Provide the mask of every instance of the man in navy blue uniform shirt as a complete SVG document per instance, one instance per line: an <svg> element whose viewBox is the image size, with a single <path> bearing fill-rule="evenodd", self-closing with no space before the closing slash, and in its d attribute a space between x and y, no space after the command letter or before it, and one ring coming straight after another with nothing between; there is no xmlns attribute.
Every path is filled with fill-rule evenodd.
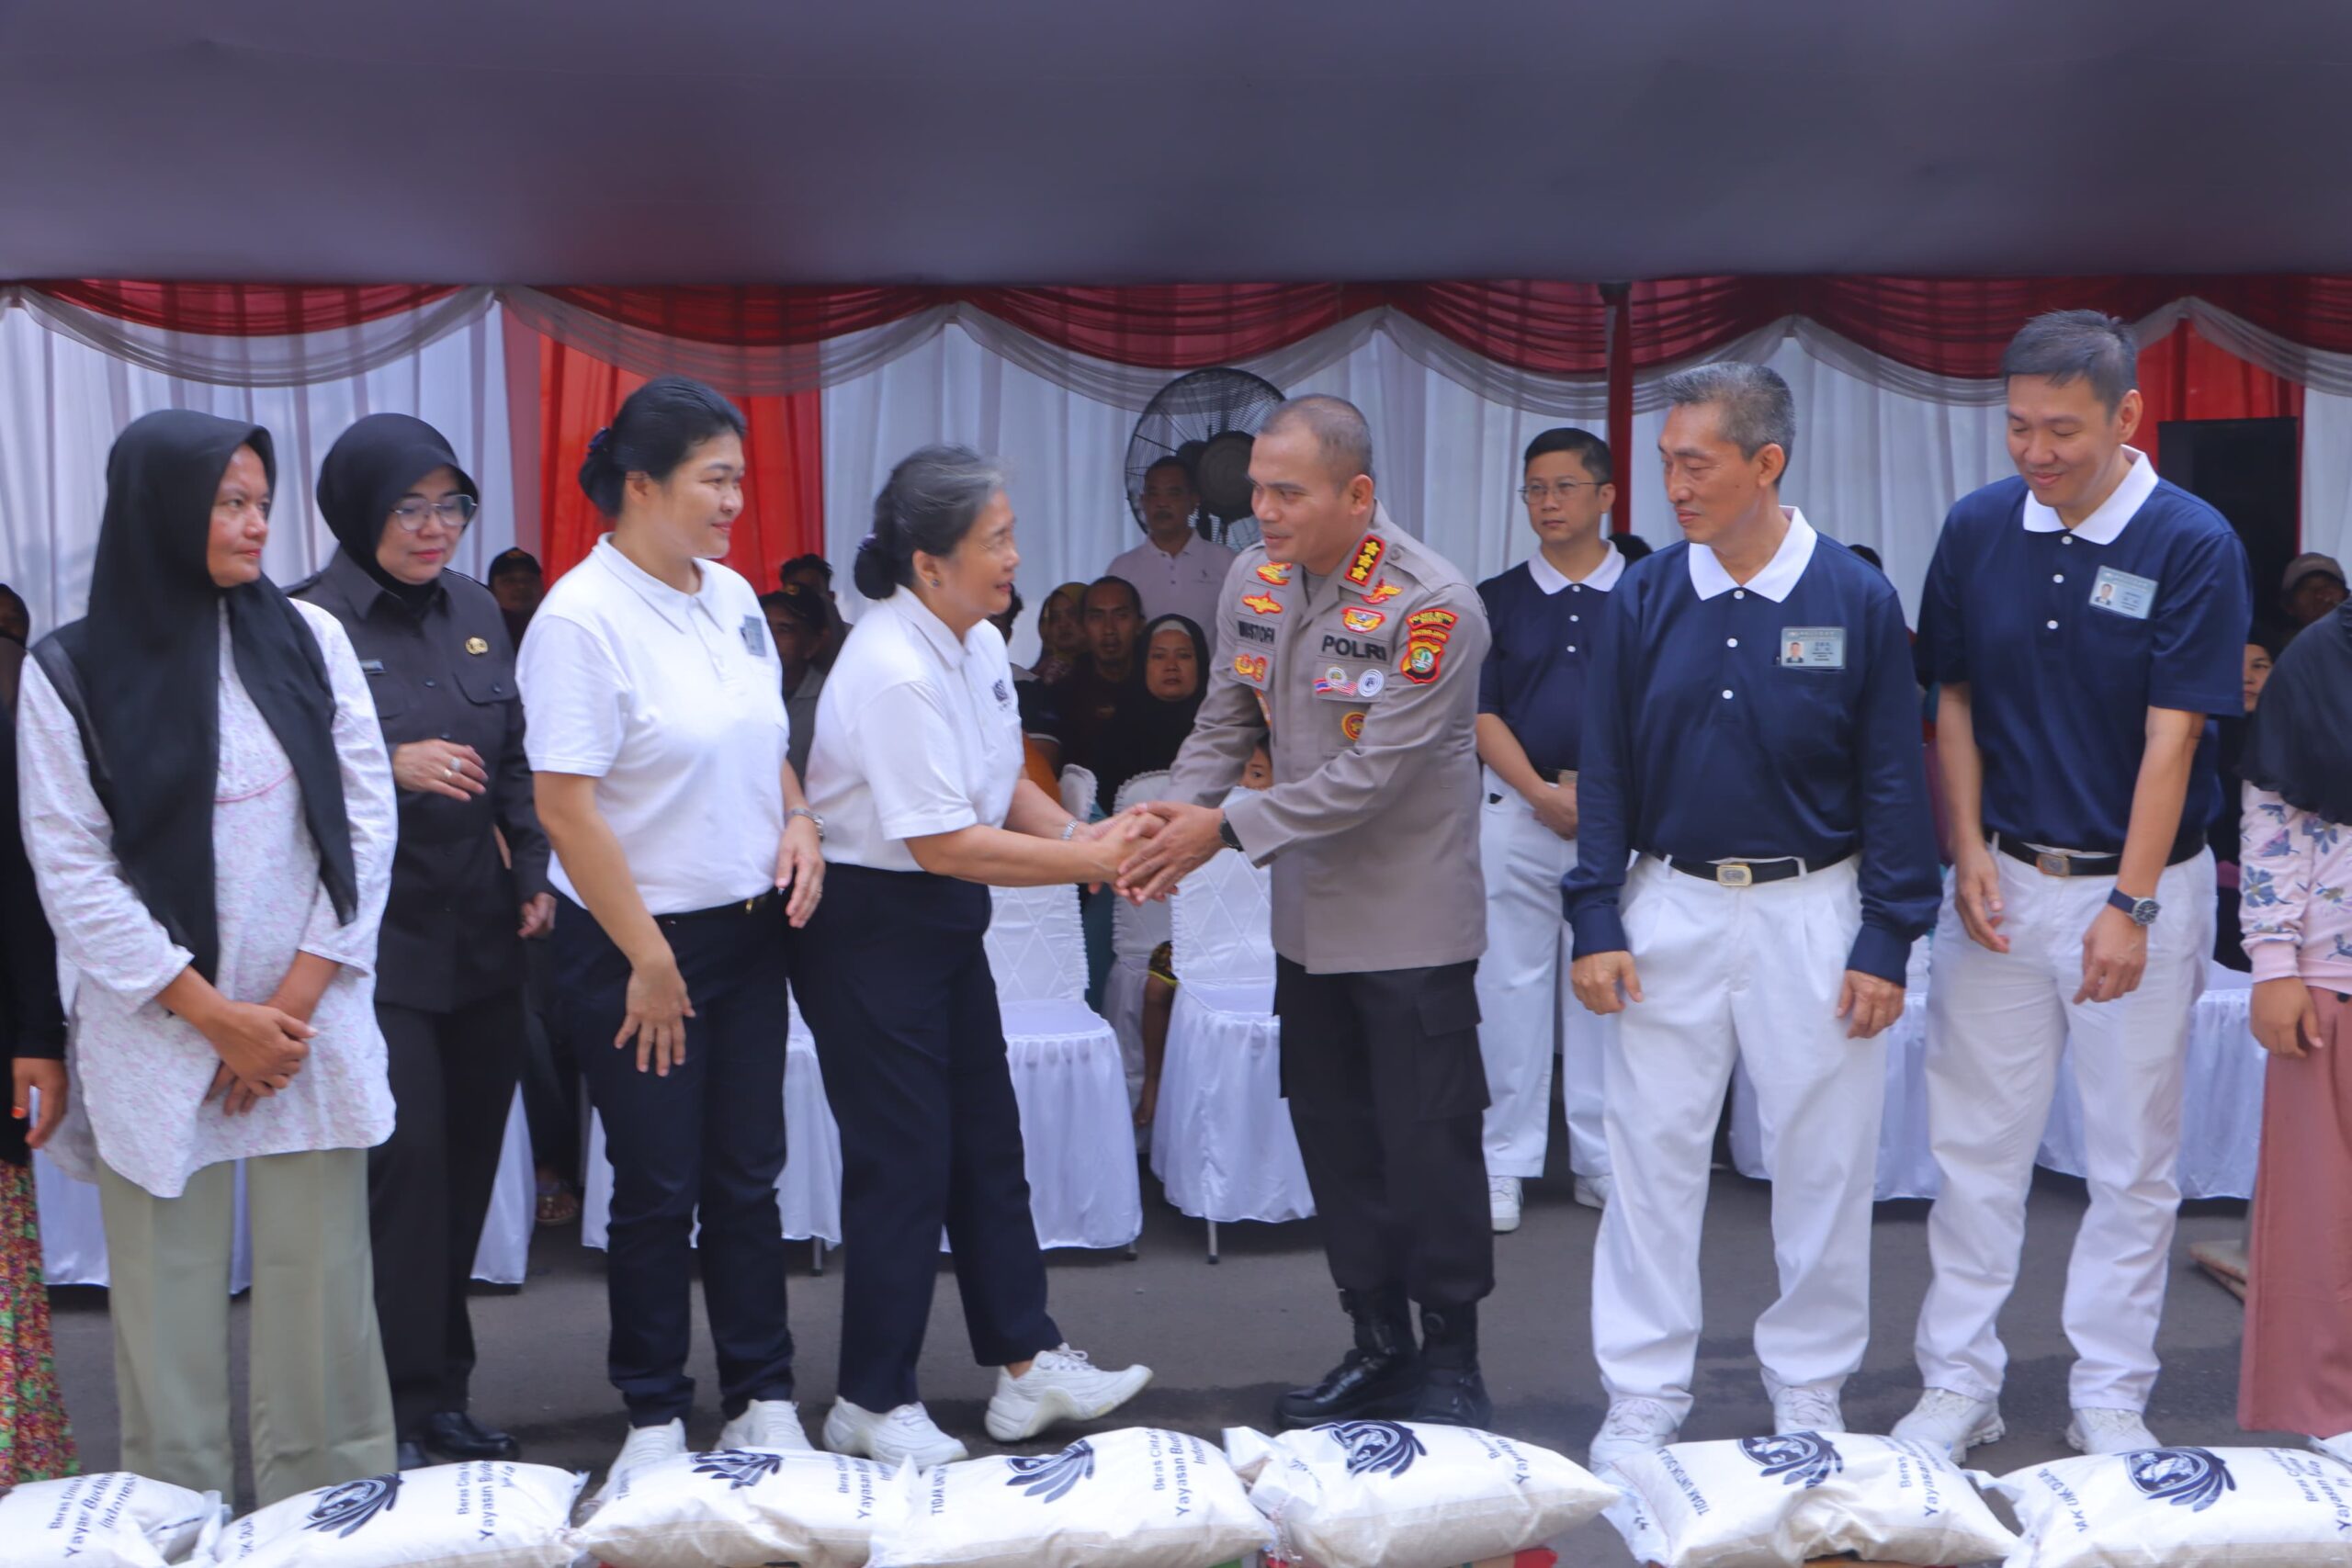
<svg viewBox="0 0 2352 1568"><path fill-rule="evenodd" d="M1616 494L1610 449L1582 428L1559 427L1538 434L1526 450L1521 492L1539 549L1524 562L1477 585L1494 638L1481 670L1476 735L1485 772L1480 844L1486 887L1487 949L1477 974L1481 1046L1491 1097L1483 1135L1492 1224L1497 1232L1515 1231L1521 1221L1523 1180L1541 1176L1544 1167L1553 1057L1559 1051L1576 1195L1597 1208L1606 1200L1609 1166L1600 1119L1602 1037L1613 1025L1566 1005L1566 928L1560 916L1560 880L1576 863L1577 789L1586 667L1604 599L1627 565L1601 529Z"/></svg>
<svg viewBox="0 0 2352 1568"><path fill-rule="evenodd" d="M1930 1136L1943 1182L1928 1227L1935 1277L1921 1314L1917 1346L1926 1393L1895 1433L1961 1452L2003 1433L1997 1404L2006 1362L1996 1323L2017 1272L2031 1168L2068 1040L2086 1123L2089 1205L2074 1249L2063 1319L2075 1350L2069 1441L2088 1452L2156 1448L2142 1416L2159 1367L2154 1348L2173 1239L2186 1036L2214 937L2215 873L2204 829L2221 805L2212 761L2198 746L2207 715L2238 713L2251 601L2245 551L2229 525L2208 504L2160 479L2129 442L2142 415L2131 329L2095 311L2064 311L2030 321L2006 352L2009 452L2020 473L1964 496L1949 513L1923 595L1918 653L1923 678L1941 684L1936 740L1955 865L1933 947L1927 1057Z"/></svg>
<svg viewBox="0 0 2352 1568"><path fill-rule="evenodd" d="M1596 1013L1621 1015L1606 1060L1604 1122L1615 1179L1595 1253L1594 1346L1611 1407L1590 1452L1594 1470L1673 1441L1688 1411L1701 1316L1699 1251L1713 1132L1736 1062L1755 1083L1773 1182L1772 1225L1781 1295L1756 1321L1755 1341L1778 1432L1843 1430L1838 1393L1868 1343L1870 1226L1884 1078L1883 1029L1901 1015L1909 949L1935 917L1938 874L1903 609L1885 577L1778 502L1796 423L1788 386L1767 367L1725 363L1668 378L1670 410L1660 441L1667 492L1687 538L1629 570L1609 600L1589 677L1582 752L1578 863L1565 883L1577 998Z"/></svg>

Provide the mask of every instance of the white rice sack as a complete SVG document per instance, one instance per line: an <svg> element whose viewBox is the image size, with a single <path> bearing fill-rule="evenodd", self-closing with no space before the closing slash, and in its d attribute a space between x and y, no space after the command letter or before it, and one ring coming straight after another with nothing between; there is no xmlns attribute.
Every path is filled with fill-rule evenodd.
<svg viewBox="0 0 2352 1568"><path fill-rule="evenodd" d="M1325 1568L1420 1568L1505 1556L1539 1544L1589 1520L1615 1500L1618 1493L1560 1454L1485 1432L1462 1427L1375 1420L1336 1422L1272 1438L1241 1427L1226 1433L1227 1451L1238 1471L1251 1480L1250 1500L1276 1529L1279 1555Z"/></svg>
<svg viewBox="0 0 2352 1568"><path fill-rule="evenodd" d="M224 1511L218 1493L191 1491L122 1471L20 1484L0 1497L0 1568L164 1568L195 1552L209 1557Z"/></svg>
<svg viewBox="0 0 2352 1568"><path fill-rule="evenodd" d="M357 1480L286 1498L233 1522L221 1535L216 1560L243 1568L562 1568L574 1554L568 1541L569 1516L585 1476L554 1468L503 1461L481 1461L427 1468Z"/></svg>
<svg viewBox="0 0 2352 1568"><path fill-rule="evenodd" d="M1057 1453L1038 1457L1001 1456L935 1467L915 1475L905 1512L873 1537L871 1568L1204 1568L1248 1555L1267 1544L1269 1532L1222 1455L1195 1438L1163 1430L1130 1427L1076 1442Z"/></svg>
<svg viewBox="0 0 2352 1568"><path fill-rule="evenodd" d="M2325 1454L2290 1450L2170 1448L2064 1460L2012 1472L1994 1484L2014 1502L2027 1538L2010 1568L2341 1568L2352 1560L2352 1467Z"/></svg>
<svg viewBox="0 0 2352 1568"><path fill-rule="evenodd" d="M907 1487L885 1464L828 1453L738 1449L684 1455L635 1471L571 1536L573 1547L615 1568L733 1568L786 1561L800 1568L859 1568L867 1562L874 1532L904 1513Z"/></svg>
<svg viewBox="0 0 2352 1568"><path fill-rule="evenodd" d="M1862 1559L1926 1564L1964 1563L2007 1556L2018 1542L1982 1499L1970 1477L1934 1448L1880 1436L1806 1433L1679 1445L1623 1461L1613 1470L1629 1493L1630 1506L1611 1515L1631 1550L1668 1568L1793 1568L1813 1558L1851 1552Z"/></svg>

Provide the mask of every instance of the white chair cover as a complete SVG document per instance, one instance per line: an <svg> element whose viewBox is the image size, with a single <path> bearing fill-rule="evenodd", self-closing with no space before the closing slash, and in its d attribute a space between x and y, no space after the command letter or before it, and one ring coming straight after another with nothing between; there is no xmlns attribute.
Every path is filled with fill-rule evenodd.
<svg viewBox="0 0 2352 1568"><path fill-rule="evenodd" d="M1293 1127L1280 1092L1278 1021L1272 1015L1273 957L1271 941L1271 878L1236 852L1224 851L1183 880L1172 900L1173 952L1179 980L1152 1136L1152 1165L1171 1203L1186 1215L1220 1224L1239 1221L1280 1222L1305 1217L1314 1209Z"/></svg>
<svg viewBox="0 0 2352 1568"><path fill-rule="evenodd" d="M1085 1003L1086 965L1076 887L1068 886L993 890L994 911L986 943L1007 1041L1008 1060L1021 1117L1035 1224L1043 1247L1124 1247L1140 1234L1142 1215L1130 1106L1117 1036Z"/></svg>
<svg viewBox="0 0 2352 1568"><path fill-rule="evenodd" d="M2248 976L2216 964L2192 1014L2187 1054L2182 1149L2176 1173L2185 1199L2252 1198L2258 1158L2260 1120L2267 1055L2250 1034ZM1887 1090L1876 1180L1877 1199L1933 1198L1940 1188L1928 1135L1927 1112L1925 983L1917 976L1904 1017L1888 1031ZM2036 1159L2042 1167L2077 1177L2085 1175L2083 1113L2069 1059L2061 1061L2052 1111ZM1731 1145L1736 1168L1751 1178L1767 1179L1756 1101L1743 1072L1735 1078Z"/></svg>
<svg viewBox="0 0 2352 1568"><path fill-rule="evenodd" d="M1138 1099L1143 1077L1143 1046L1140 1028L1148 958L1158 945L1170 940L1170 902L1158 899L1138 907L1121 897L1112 905L1112 960L1102 992L1104 1016L1120 1040L1132 1105ZM1161 798L1170 774L1161 770L1135 775L1115 794L1114 807L1121 812L1138 802Z"/></svg>
<svg viewBox="0 0 2352 1568"><path fill-rule="evenodd" d="M1058 779L1061 804L1069 814L1083 823L1096 818L1098 780L1091 771L1079 764L1063 768Z"/></svg>
<svg viewBox="0 0 2352 1568"><path fill-rule="evenodd" d="M109 1277L98 1188L68 1178L41 1154L34 1153L33 1167L43 1248L45 1280L51 1285L107 1285ZM521 1285L527 1275L527 1256L536 1219L536 1180L527 1129L518 1093L510 1110L495 1187L473 1267L474 1279L495 1284ZM253 1277L251 1239L242 1167L236 1174L236 1218L231 1266L232 1292L247 1290Z"/></svg>
<svg viewBox="0 0 2352 1568"><path fill-rule="evenodd" d="M815 1238L835 1247L841 1242L841 1148L837 1124L830 1111L813 1039L794 998L790 1003L783 1101L786 1129L786 1164L776 1183L783 1235L797 1240ZM601 1118L592 1113L582 1206L582 1244L602 1250L608 1243L612 1175Z"/></svg>

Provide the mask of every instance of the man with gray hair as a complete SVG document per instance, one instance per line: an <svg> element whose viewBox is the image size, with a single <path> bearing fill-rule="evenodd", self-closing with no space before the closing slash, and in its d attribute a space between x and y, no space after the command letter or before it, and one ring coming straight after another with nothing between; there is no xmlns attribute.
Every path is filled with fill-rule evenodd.
<svg viewBox="0 0 2352 1568"><path fill-rule="evenodd" d="M2144 1422L2179 1194L2177 1180L2188 1029L2212 946L2217 894L2206 829L2222 805L2213 761L2199 747L2206 715L2242 712L2242 651L2252 616L2248 569L2237 535L2211 506L2156 477L2153 463L2129 445L2143 413L2130 327L2093 310L2036 317L2005 354L2009 453L2019 473L1962 497L1948 515L1923 592L1917 652L1922 677L1940 686L1937 739L1954 874L1934 942L1926 1060L1930 1138L1942 1182L1927 1230L1935 1276L1920 1314L1916 1348L1926 1390L1895 1435L1964 1452L2004 1435L1998 1402L2007 1363L1996 1324L2018 1272L2032 1163L2067 1046L2086 1116L2088 1203L2074 1248L2062 1316L2077 1358L2071 1374L2069 1442L2084 1451L2125 1452L2158 1446Z"/></svg>
<svg viewBox="0 0 2352 1568"><path fill-rule="evenodd" d="M1713 1130L1736 1063L1755 1082L1764 1130L1780 1294L1756 1321L1755 1342L1778 1433L1844 1430L1839 1388L1862 1361L1869 1328L1870 1225L1884 1077L1883 1031L1902 1013L1908 952L1933 919L1939 883L1903 607L1886 578L1778 501L1795 424L1788 386L1768 367L1726 363L1674 375L1660 446L1666 489L1686 538L1627 570L1608 600L1589 663L1579 781L1580 840L1563 900L1575 936L1574 989L1588 1010L1621 1020L1605 1050L1604 1127L1615 1183L1595 1250L1592 1334L1611 1407L1589 1456L1596 1471L1674 1440L1688 1412L1701 1318L1699 1256Z"/></svg>

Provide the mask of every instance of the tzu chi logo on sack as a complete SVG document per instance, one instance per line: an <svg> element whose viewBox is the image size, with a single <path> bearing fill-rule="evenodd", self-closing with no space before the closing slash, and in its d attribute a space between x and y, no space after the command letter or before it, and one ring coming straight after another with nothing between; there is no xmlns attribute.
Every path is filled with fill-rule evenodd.
<svg viewBox="0 0 2352 1568"><path fill-rule="evenodd" d="M2237 1489L2224 1460L2202 1448L2172 1448L2140 1451L2128 1456L2128 1475L2133 1486L2147 1498L2202 1513L2220 1500L2224 1492Z"/></svg>
<svg viewBox="0 0 2352 1568"><path fill-rule="evenodd" d="M1047 1503L1057 1502L1095 1473L1095 1454L1091 1443L1082 1438L1057 1453L1039 1457L1012 1456L1006 1461L1013 1472L1005 1485L1023 1488L1024 1495Z"/></svg>
<svg viewBox="0 0 2352 1568"><path fill-rule="evenodd" d="M1378 1420L1363 1420L1327 1424L1315 1429L1330 1434L1347 1451L1346 1470L1349 1475L1373 1474L1403 1475L1427 1450L1416 1434L1400 1423Z"/></svg>
<svg viewBox="0 0 2352 1568"><path fill-rule="evenodd" d="M380 1515L393 1509L403 1481L398 1474L387 1474L344 1483L328 1490L309 1514L305 1529L331 1533L345 1540Z"/></svg>
<svg viewBox="0 0 2352 1568"><path fill-rule="evenodd" d="M697 1456L692 1473L727 1481L729 1490L744 1489L779 1472L783 1465L782 1455L775 1452L761 1452L741 1450L720 1450Z"/></svg>
<svg viewBox="0 0 2352 1568"><path fill-rule="evenodd" d="M1781 1476L1787 1486L1818 1487L1844 1469L1844 1461L1833 1445L1816 1433L1798 1433L1739 1439L1739 1448L1746 1457L1758 1466L1765 1477Z"/></svg>

